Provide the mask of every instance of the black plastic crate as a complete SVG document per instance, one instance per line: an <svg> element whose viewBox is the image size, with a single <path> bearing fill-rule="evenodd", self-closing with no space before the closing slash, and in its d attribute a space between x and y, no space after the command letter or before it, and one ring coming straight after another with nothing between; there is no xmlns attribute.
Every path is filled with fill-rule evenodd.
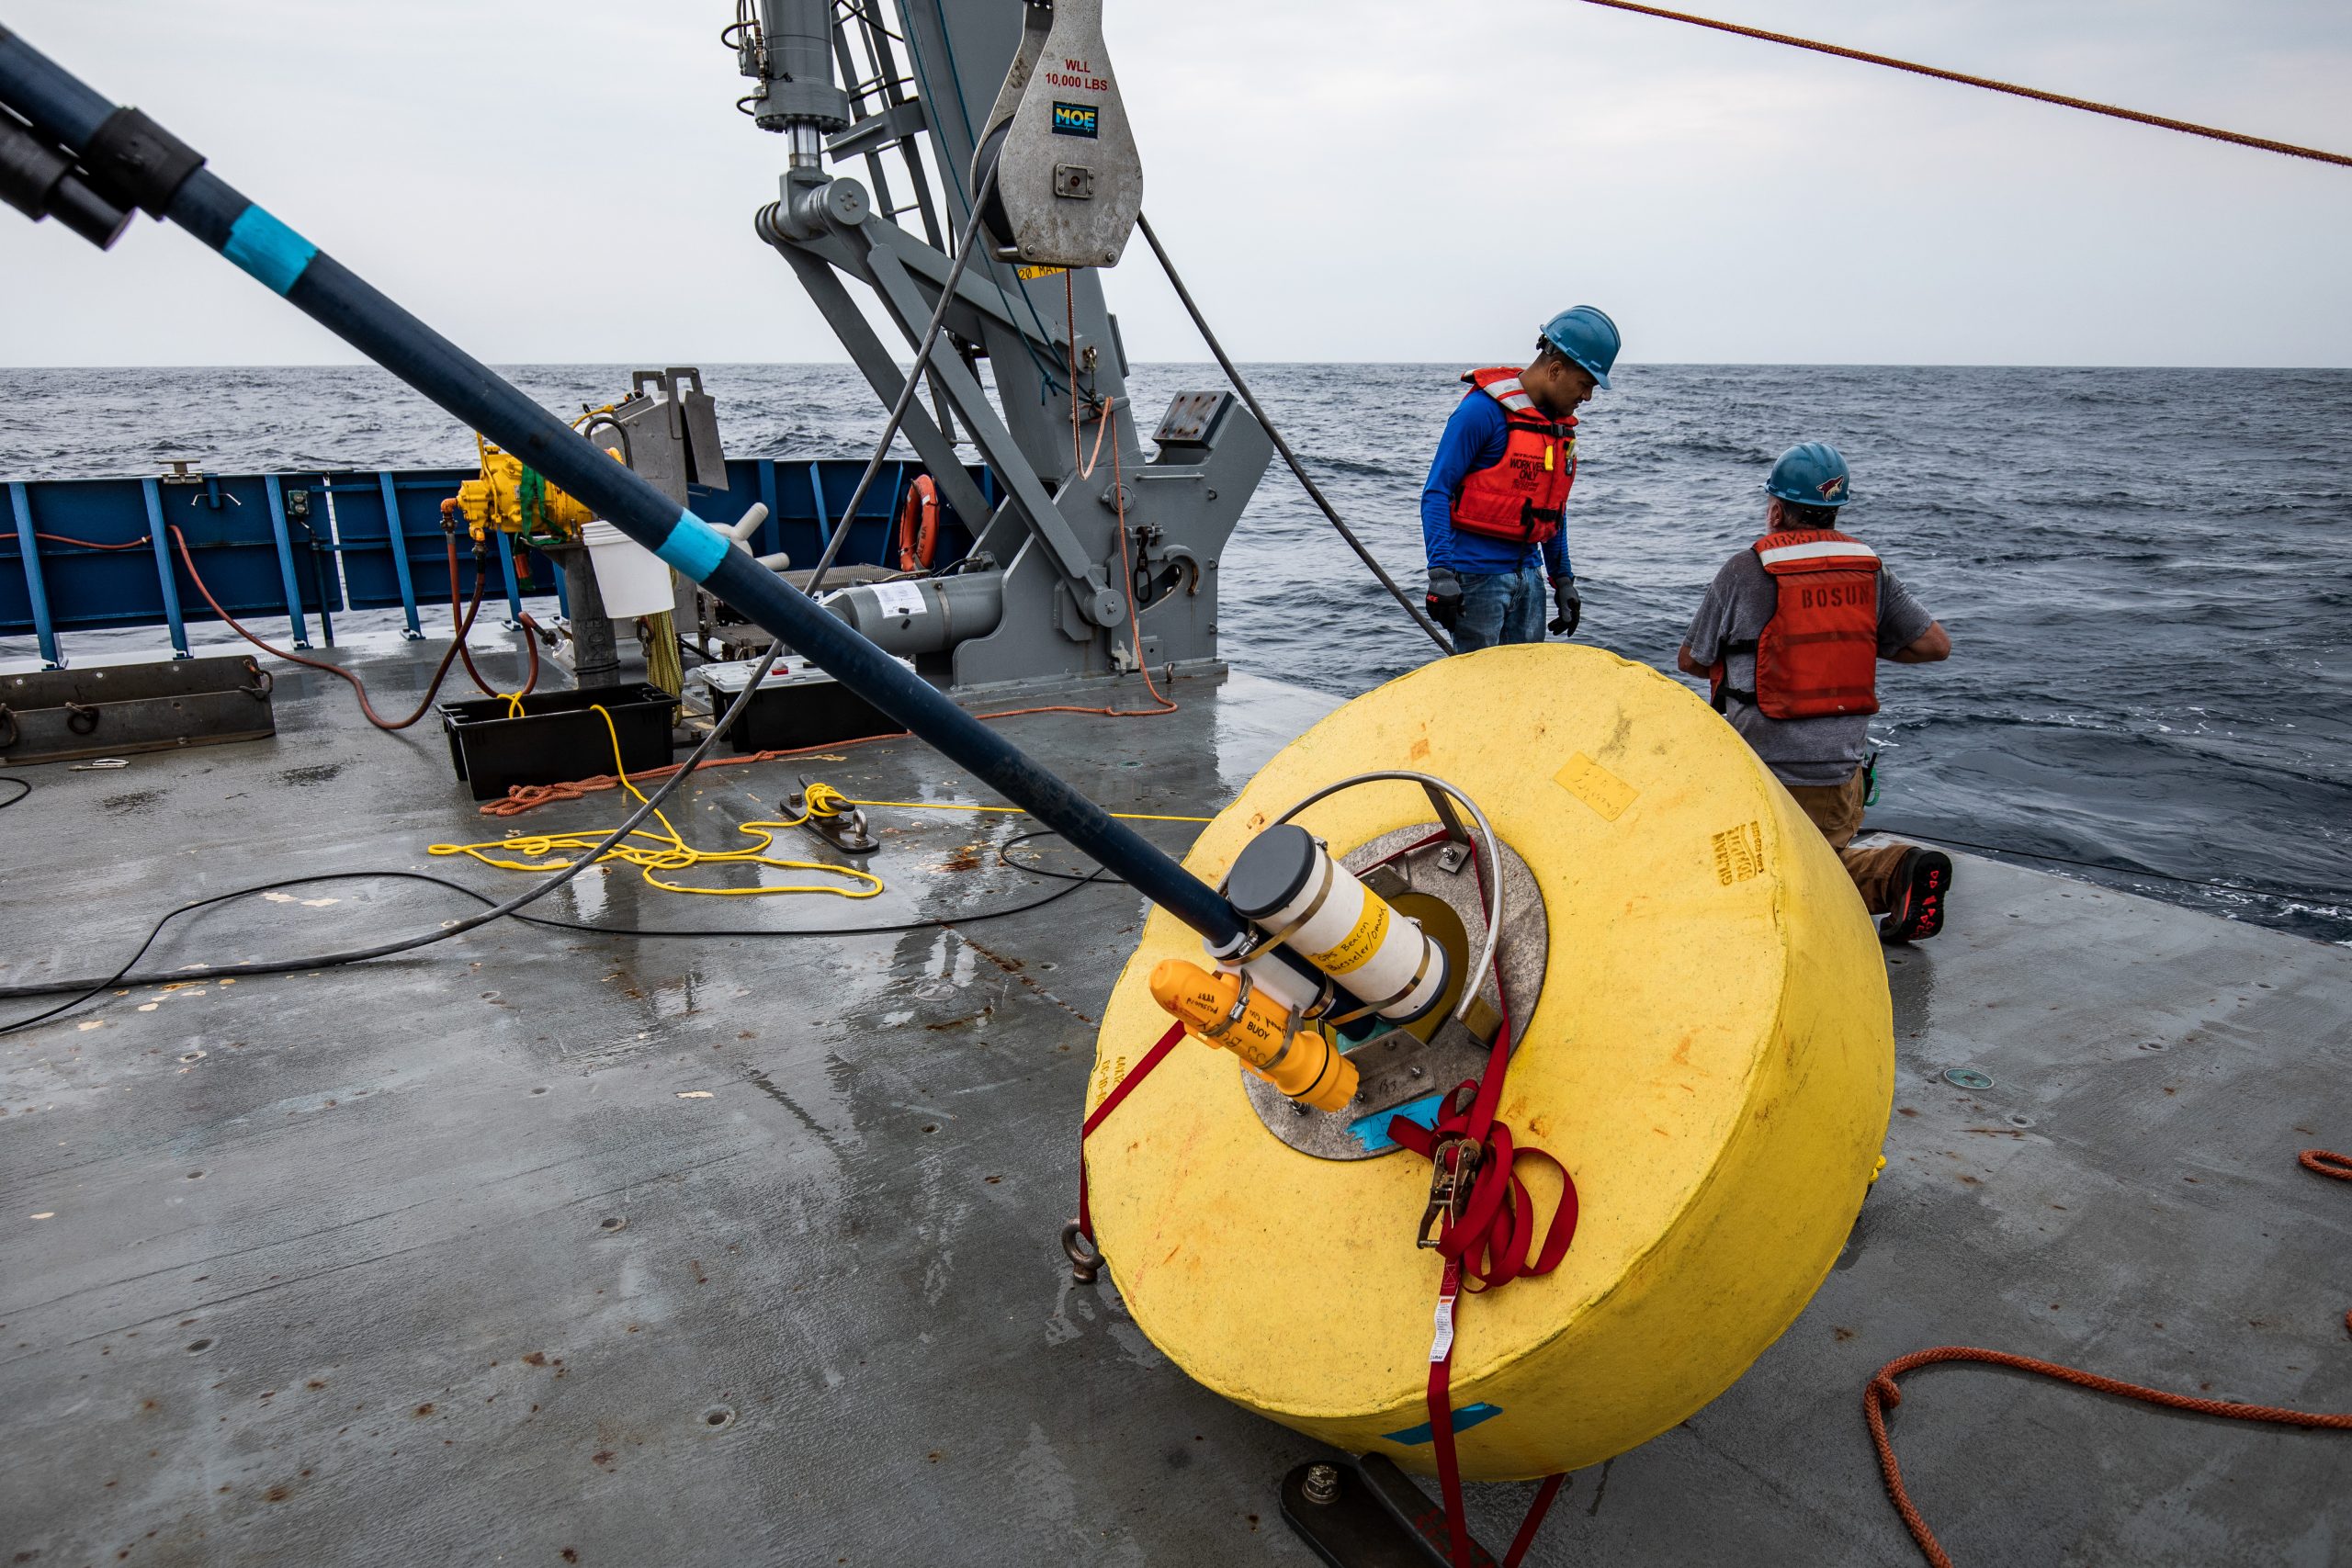
<svg viewBox="0 0 2352 1568"><path fill-rule="evenodd" d="M672 760L674 698L658 687L639 682L534 694L521 698L522 716L509 718L510 704L503 697L439 705L458 778L469 784L476 800L503 797L513 785L552 784L613 773L616 734L623 764L629 773L666 766ZM611 715L612 728L593 709L599 704Z"/></svg>
<svg viewBox="0 0 2352 1568"><path fill-rule="evenodd" d="M900 731L904 728L828 673L806 665L786 670L781 663L761 683L748 708L727 737L735 752L798 750ZM742 690L753 665L739 664L707 667L697 673L710 691L716 712L722 712Z"/></svg>

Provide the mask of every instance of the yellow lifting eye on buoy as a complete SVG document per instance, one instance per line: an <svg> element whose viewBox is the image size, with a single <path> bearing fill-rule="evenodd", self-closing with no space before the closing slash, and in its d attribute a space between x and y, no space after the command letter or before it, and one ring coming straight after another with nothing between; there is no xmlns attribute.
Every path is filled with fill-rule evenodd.
<svg viewBox="0 0 2352 1568"><path fill-rule="evenodd" d="M1581 1199L1575 1236L1557 1269L1460 1303L1451 1385L1463 1475L1525 1479L1585 1467L1670 1428L1726 1389L1804 1309L1847 1239L1883 1143L1893 1086L1891 1004L1877 936L1833 851L1736 734L1679 682L1595 649L1558 643L1510 646L1435 662L1340 707L1279 754L1198 839L1186 865L1212 883L1292 807L1339 779L1391 768L1434 775L1485 809L1498 855L1461 865L1464 882L1496 863L1528 894L1503 916L1496 968L1521 976L1542 947L1530 1013L1509 1020L1517 1041L1497 1113L1519 1139L1564 1163ZM1223 1053L1184 1047L1169 1054L1087 1145L1094 1235L1136 1323L1163 1352L1215 1393L1334 1445L1427 1472L1434 1462L1426 1399L1440 1258L1414 1244L1431 1195L1431 1164L1410 1153L1335 1149L1291 1129L1349 1124L1346 1111L1252 1100L1250 1070ZM1197 968L1198 937L1155 910L1105 1011L1088 1107L1097 1106L1168 1027L1153 978L1171 960ZM1351 786L1300 811L1298 825L1382 889L1372 862L1442 826L1423 788L1401 779ZM1441 933L1474 976L1487 921L1476 897L1453 897L1465 928ZM1382 1052L1410 1053L1427 1021L1347 1047L1369 1089ZM1400 912L1453 880L1422 864L1389 897ZM1310 1315L1321 1333L1272 1337L1238 1327L1287 1312ZM1532 1162L1522 1166L1540 1211L1554 1209L1559 1179ZM1443 1028L1479 1026L1475 1006Z"/></svg>

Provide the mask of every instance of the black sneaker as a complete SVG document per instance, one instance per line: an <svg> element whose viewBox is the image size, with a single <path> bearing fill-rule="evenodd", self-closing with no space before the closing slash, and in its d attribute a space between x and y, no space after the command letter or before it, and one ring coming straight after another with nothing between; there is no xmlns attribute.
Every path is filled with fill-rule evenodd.
<svg viewBox="0 0 2352 1568"><path fill-rule="evenodd" d="M1939 851L1914 846L1906 851L1898 863L1893 879L1891 908L1882 923L1881 931L1884 942L1901 943L1934 937L1944 923L1946 898L1954 875L1951 859Z"/></svg>

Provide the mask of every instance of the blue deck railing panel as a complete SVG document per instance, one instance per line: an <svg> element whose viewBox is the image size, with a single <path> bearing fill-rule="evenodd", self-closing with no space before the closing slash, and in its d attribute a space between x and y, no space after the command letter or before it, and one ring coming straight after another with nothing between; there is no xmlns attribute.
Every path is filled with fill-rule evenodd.
<svg viewBox="0 0 2352 1568"><path fill-rule="evenodd" d="M447 635L449 580L439 508L475 470L465 468L8 481L0 506L0 636L35 635L44 660L60 663L59 634L77 629L159 626L186 652L186 623L216 619L168 538L174 526L185 536L206 585L228 612L264 636L307 642L314 616L322 640L333 641L333 615L347 610L401 608L407 626L425 637ZM711 521L729 525L758 502L769 505L770 516L752 542L760 555L786 550L799 568L815 563L864 468L860 459L740 458L729 461L727 490L694 490L693 509ZM917 464L890 462L869 490L839 558L843 564L896 566L896 519ZM504 599L510 621L526 599L560 593L560 573L541 552L522 549L503 559L484 586L486 607ZM944 513L935 566L954 562L968 552L976 529L951 511ZM470 596L475 567L470 540L458 540L458 594ZM970 470L992 502L996 488L982 468Z"/></svg>
<svg viewBox="0 0 2352 1568"><path fill-rule="evenodd" d="M182 620L214 619L173 548L163 562L154 551L146 482L137 478L11 483L11 503L21 498L38 556L35 571L27 571L17 528L0 529L0 635L23 635L45 619L55 630L170 625L173 616L162 568L168 563ZM321 527L318 517L288 522L287 551L281 554L265 477L213 476L206 483L156 483L157 511L167 528L178 527L212 593L233 616L290 617L289 581L302 615L341 608L340 584L311 558ZM283 488L289 491L316 484L289 476ZM38 612L32 599L37 592L47 601Z"/></svg>
<svg viewBox="0 0 2352 1568"><path fill-rule="evenodd" d="M439 509L475 469L335 470L322 480L333 502L335 537L349 608L402 608L410 630L434 636L433 620L447 621L449 575ZM526 551L515 570L517 594L530 598L554 593L558 572L552 562L537 551ZM461 534L458 543L458 592L470 596L473 578L472 543ZM398 512L402 549L397 554L391 548L386 491L388 483ZM485 602L493 604L505 591L504 572L485 587Z"/></svg>

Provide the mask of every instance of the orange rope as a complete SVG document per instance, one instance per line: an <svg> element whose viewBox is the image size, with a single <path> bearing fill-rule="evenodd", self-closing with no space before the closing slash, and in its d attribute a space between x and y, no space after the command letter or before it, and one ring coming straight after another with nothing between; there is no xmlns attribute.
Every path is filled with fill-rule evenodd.
<svg viewBox="0 0 2352 1568"><path fill-rule="evenodd" d="M2023 1371L2087 1389L2194 1414L2319 1429L2352 1431L2352 1413L2306 1412L2185 1395L2115 1380L2052 1362L2000 1351L1961 1346L1941 1346L1912 1352L1886 1363L1873 1375L1864 1393L1865 1415L1890 1500L1932 1568L1952 1568L1952 1562L1908 1495L1887 1429L1884 1412L1902 1402L1897 1378L1918 1368L1944 1362L1971 1361ZM2318 1174L2352 1181L2352 1157L2313 1148L2299 1154L2299 1164ZM2347 1329L2352 1329L2352 1313L2346 1313Z"/></svg>
<svg viewBox="0 0 2352 1568"><path fill-rule="evenodd" d="M1113 717L1156 716L1178 711L1180 706L1157 689L1142 650L1127 527L1125 519L1125 499L1120 445L1114 439L1114 498L1122 552L1123 589L1128 603L1132 649L1136 663L1158 708L1129 710L1059 705L1012 710L979 717L988 718L1030 714L1067 712ZM1067 333L1069 342L1074 467L1080 465L1075 309L1071 269L1065 269ZM1079 468L1078 478L1089 478L1099 457L1103 438L1115 422L1117 399L1102 400L1094 451Z"/></svg>
<svg viewBox="0 0 2352 1568"><path fill-rule="evenodd" d="M547 804L584 798L587 795L618 787L621 781L614 774L598 774L577 780L540 785L512 784L505 797L485 803L477 808L481 815L503 818L522 815ZM790 750L765 750L737 756L709 758L696 765L696 771L718 767L752 764L797 756L824 753L875 742L910 739L910 732L899 731ZM1153 688L1153 694L1167 705L1158 709L1127 710L1060 705L1018 708L974 715L983 722L1051 712L1114 717L1153 716L1178 711L1178 706ZM629 777L639 784L667 778L680 764L633 772Z"/></svg>
<svg viewBox="0 0 2352 1568"><path fill-rule="evenodd" d="M576 780L541 785L525 784L511 785L506 797L483 803L478 809L481 815L501 818L517 816L548 804L583 798L589 794L617 788L622 780L612 774L597 774ZM907 739L909 732L894 732L793 750L765 750L737 756L706 758L695 770L756 763L791 757L831 751L876 741ZM632 772L629 780L641 784L669 777L684 764L675 764Z"/></svg>
<svg viewBox="0 0 2352 1568"><path fill-rule="evenodd" d="M2344 1180L2352 1180L2352 1156L2318 1149L2310 1149L2300 1152L2298 1158L2299 1164L2316 1174Z"/></svg>
<svg viewBox="0 0 2352 1568"><path fill-rule="evenodd" d="M2352 1156L2315 1148L2300 1151L2298 1164L2315 1174L2337 1179L2352 1181ZM2346 1310L2345 1321L2347 1334L2352 1334L2352 1310Z"/></svg>
<svg viewBox="0 0 2352 1568"><path fill-rule="evenodd" d="M1066 305L1070 357L1068 367L1071 386L1071 412L1074 468L1079 480L1090 479L1099 461L1102 445L1112 423L1109 416L1116 400L1104 400L1097 399L1098 432L1091 453L1081 456L1080 400L1077 390L1076 341L1073 269L1064 268Z"/></svg>
<svg viewBox="0 0 2352 1568"><path fill-rule="evenodd" d="M1584 0L1584 3L1681 23L1954 83L2267 152L2352 168L2351 156L2245 134L1917 63L1883 55L1622 0Z"/></svg>

